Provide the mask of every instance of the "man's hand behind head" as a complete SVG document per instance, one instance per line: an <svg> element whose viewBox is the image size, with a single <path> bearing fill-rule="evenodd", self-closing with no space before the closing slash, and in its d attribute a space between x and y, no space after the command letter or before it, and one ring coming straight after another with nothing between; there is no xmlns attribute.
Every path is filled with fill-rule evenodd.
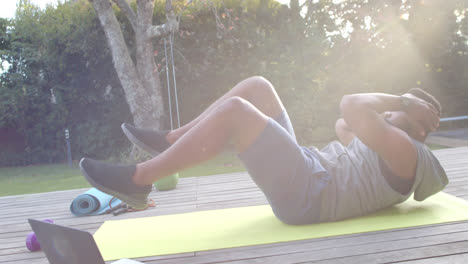
<svg viewBox="0 0 468 264"><path fill-rule="evenodd" d="M413 125L417 130L419 135L425 138L429 132L435 131L439 127L440 117L439 113L432 103L430 103L411 94L407 94L402 95L407 98L408 98L410 103L404 109Z"/></svg>

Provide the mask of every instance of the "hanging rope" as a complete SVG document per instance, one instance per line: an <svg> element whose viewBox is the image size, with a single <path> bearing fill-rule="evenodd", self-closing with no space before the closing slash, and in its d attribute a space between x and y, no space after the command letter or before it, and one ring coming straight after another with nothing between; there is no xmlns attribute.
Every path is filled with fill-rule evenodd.
<svg viewBox="0 0 468 264"><path fill-rule="evenodd" d="M174 91L175 97L176 109L177 115L178 127L180 127L180 118L179 113L178 98L177 87L176 83L175 68L173 50L173 46L174 32L172 32L172 34L170 36L170 41L171 57L171 61L173 73L174 83Z"/></svg>
<svg viewBox="0 0 468 264"><path fill-rule="evenodd" d="M174 91L176 108L177 120L177 124L179 128L180 126L180 117L179 110L178 97L176 80L175 71L174 57L173 52L173 37L174 39L173 33L169 35L170 60L170 63L172 67L172 71L174 86ZM164 42L165 55L166 63L166 75L168 90L169 111L170 119L171 130L173 130L173 126L172 105L172 100L170 83L169 64L168 56L167 51L167 41L165 37Z"/></svg>
<svg viewBox="0 0 468 264"><path fill-rule="evenodd" d="M170 119L170 127L172 131L173 129L173 121L172 112L171 93L170 84L169 71L167 53L167 42L165 37L164 39L164 43L165 57L166 67L165 65L166 71L166 76L168 92L169 111Z"/></svg>
<svg viewBox="0 0 468 264"><path fill-rule="evenodd" d="M176 79L175 70L174 55L173 50L174 34L173 30L169 35L169 41L171 61L173 79L174 87L174 96L176 106L177 122L178 128L181 126L180 121L178 98ZM172 103L170 82L169 65L167 50L167 40L168 39L164 38L164 45L166 65L165 65L167 85L168 89L169 112L170 120L170 125L172 131L173 129ZM193 0L189 0L184 6L177 16L177 22L180 23L180 19L183 12Z"/></svg>

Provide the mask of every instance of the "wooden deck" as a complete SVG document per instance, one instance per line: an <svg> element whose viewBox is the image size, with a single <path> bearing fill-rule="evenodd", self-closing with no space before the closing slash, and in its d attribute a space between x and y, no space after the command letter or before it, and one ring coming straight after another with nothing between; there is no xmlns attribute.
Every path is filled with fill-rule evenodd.
<svg viewBox="0 0 468 264"><path fill-rule="evenodd" d="M282 243L190 253L157 257L148 257L137 260L149 263L299 263L303 262L332 263L387 263L391 262L420 263L468 263L468 221L461 222L340 236ZM16 264L21 263L49 263L42 252L29 252L25 246L25 237L31 230L27 222L27 218L43 219L48 218L55 220L57 224L65 225L94 233L104 221L108 220L180 213L205 210L266 204L265 198L246 173L231 174L181 179L177 189L166 192L153 192L151 196L157 203L157 207L146 211L124 214L116 217L108 215L75 218L68 209L73 198L85 191L86 189L37 194L5 197L0 197L0 263ZM434 152L448 173L450 182L445 191L451 194L468 200L468 147L438 150Z"/></svg>
<svg viewBox="0 0 468 264"><path fill-rule="evenodd" d="M437 131L430 134L427 138L425 142L442 146L451 147L457 147L468 146L468 128L460 128L456 129L441 131Z"/></svg>

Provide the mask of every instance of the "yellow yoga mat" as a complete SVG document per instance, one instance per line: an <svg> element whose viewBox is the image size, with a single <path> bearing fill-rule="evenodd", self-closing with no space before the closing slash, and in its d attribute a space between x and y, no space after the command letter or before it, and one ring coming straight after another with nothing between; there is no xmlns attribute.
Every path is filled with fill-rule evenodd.
<svg viewBox="0 0 468 264"><path fill-rule="evenodd" d="M94 235L97 244L105 260L111 260L123 258L132 258L227 248L316 238L383 230L468 220L468 202L462 199L444 193L440 193L427 199L423 202L416 202L411 198L399 205L363 217L336 222L325 223L301 226L288 226L276 219L268 205L216 210L133 219L106 221Z"/></svg>

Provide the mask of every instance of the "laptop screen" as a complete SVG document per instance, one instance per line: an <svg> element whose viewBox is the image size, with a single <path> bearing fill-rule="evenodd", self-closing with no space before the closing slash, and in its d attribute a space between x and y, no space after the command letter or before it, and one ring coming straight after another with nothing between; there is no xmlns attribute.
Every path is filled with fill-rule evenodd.
<svg viewBox="0 0 468 264"><path fill-rule="evenodd" d="M87 232L71 228L36 220L32 219L28 219L29 222L32 228L35 233L41 247L51 264L81 264L85 263L90 264L105 264L103 259L91 234Z"/></svg>

